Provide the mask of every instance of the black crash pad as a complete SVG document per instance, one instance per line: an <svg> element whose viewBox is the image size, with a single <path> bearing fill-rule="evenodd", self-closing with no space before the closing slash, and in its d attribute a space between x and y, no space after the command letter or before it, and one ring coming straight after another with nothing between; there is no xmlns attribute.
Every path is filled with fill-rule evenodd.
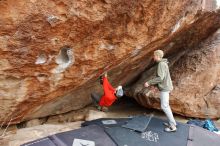
<svg viewBox="0 0 220 146"><path fill-rule="evenodd" d="M40 139L39 139L32 142L29 142L22 145L20 146L58 146L56 145L47 137L44 138Z"/></svg>
<svg viewBox="0 0 220 146"><path fill-rule="evenodd" d="M126 128L120 127L114 127L106 129L105 130L108 134L118 146L155 146L160 146L160 142L159 145L156 144L158 143L157 140L158 140L157 137L152 137L152 141L149 141L144 138L144 136L142 139L142 134L140 132L136 132L132 130ZM162 144L161 146L164 146Z"/></svg>
<svg viewBox="0 0 220 146"><path fill-rule="evenodd" d="M93 143L95 144L94 146L103 146L103 142L106 146L116 146L115 144L104 131L103 128L100 127L96 125L90 125L92 126L83 127L83 128L71 131L60 133L53 135L53 137L55 140L55 142L60 142L56 144L60 146L64 146L59 143L61 142L65 144L67 145L65 146L75 146L73 143L76 138L79 142L79 140L84 140L89 141L88 143L88 145L86 145L86 141L85 143L83 142L81 143L84 143L84 145L89 146L94 144L89 144L89 143ZM75 145L77 146L79 145Z"/></svg>
<svg viewBox="0 0 220 146"><path fill-rule="evenodd" d="M138 132L134 130L130 130L133 128L125 128L121 126L125 125L129 125L128 123L134 124L131 118L114 119L106 118L90 121L83 123L83 126L87 126L80 129L60 133L43 138L21 145L22 146L117 146L115 145L122 146L182 146L220 146L220 136L214 133L202 128L196 126L179 123L177 127L179 129L175 132L168 133L164 131L163 122L168 122L158 118L152 117L148 124L146 121L140 123L145 128L144 132ZM142 124L146 122L146 125Z"/></svg>
<svg viewBox="0 0 220 146"><path fill-rule="evenodd" d="M197 126L191 125L189 129L189 133L187 146L220 146L220 136L213 132L211 132L207 130Z"/></svg>
<svg viewBox="0 0 220 146"><path fill-rule="evenodd" d="M146 129L152 117L142 116L138 116L131 119L131 120L127 122L128 123L122 126L122 127L126 128L140 132L144 132Z"/></svg>
<svg viewBox="0 0 220 146"><path fill-rule="evenodd" d="M154 117L153 117L150 122L147 128L147 131L151 131L158 134L160 140L159 140L163 146L177 146L175 145L181 146L185 146L187 145L187 141L189 133L189 125L181 123L177 123L177 131L175 132L168 133L164 131L165 126L163 126L163 122L169 122L165 120L164 120Z"/></svg>
<svg viewBox="0 0 220 146"><path fill-rule="evenodd" d="M103 118L94 120L90 121L87 121L81 124L83 127L86 126L93 125L97 125L101 127L108 127L121 126L127 123L127 121L128 121L132 118Z"/></svg>
<svg viewBox="0 0 220 146"><path fill-rule="evenodd" d="M163 122L168 122L163 120L159 119L153 117L150 121L145 131L141 133L136 131L121 127L116 127L110 128L105 130L114 141L120 146L125 146L123 145L132 146L140 146L144 145L148 146L177 146L175 145L182 146L186 146L187 144L189 130L189 126L185 124L178 123L178 128L177 132L169 133L165 132L164 129Z"/></svg>
<svg viewBox="0 0 220 146"><path fill-rule="evenodd" d="M27 145L30 143L28 143L21 146L116 146L116 145L112 140L104 131L104 129L96 125L92 125L85 127L75 130L64 132L49 136L46 138L44 138L50 140L46 143L40 142L40 143L36 141L40 141L38 140L31 142L30 141L31 145Z"/></svg>

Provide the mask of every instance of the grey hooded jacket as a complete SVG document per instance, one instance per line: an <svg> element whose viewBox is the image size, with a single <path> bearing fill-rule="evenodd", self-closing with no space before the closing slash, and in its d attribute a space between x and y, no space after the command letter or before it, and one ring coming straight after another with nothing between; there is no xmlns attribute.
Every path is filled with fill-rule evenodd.
<svg viewBox="0 0 220 146"><path fill-rule="evenodd" d="M162 60L158 63L157 70L157 74L156 78L152 78L154 79L148 81L147 83L150 85L158 85L159 90L162 91L169 91L173 90L173 86L172 81L170 75L168 64L168 63L167 59L160 59Z"/></svg>

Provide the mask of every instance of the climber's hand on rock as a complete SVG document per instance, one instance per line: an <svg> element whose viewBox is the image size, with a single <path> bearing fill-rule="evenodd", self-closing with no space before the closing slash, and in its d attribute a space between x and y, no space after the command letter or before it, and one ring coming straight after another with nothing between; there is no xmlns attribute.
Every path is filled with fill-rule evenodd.
<svg viewBox="0 0 220 146"><path fill-rule="evenodd" d="M146 87L146 88L150 86L147 82L143 85Z"/></svg>

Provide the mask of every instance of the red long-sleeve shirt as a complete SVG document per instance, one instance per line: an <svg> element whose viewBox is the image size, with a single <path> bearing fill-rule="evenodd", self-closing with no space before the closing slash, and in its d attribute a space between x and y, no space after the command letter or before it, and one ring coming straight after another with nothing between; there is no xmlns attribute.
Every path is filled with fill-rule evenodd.
<svg viewBox="0 0 220 146"><path fill-rule="evenodd" d="M104 77L103 80L103 84L104 94L101 98L99 104L101 106L107 106L105 107L111 106L116 99L116 97L114 93L115 93L115 90L108 81L107 77Z"/></svg>

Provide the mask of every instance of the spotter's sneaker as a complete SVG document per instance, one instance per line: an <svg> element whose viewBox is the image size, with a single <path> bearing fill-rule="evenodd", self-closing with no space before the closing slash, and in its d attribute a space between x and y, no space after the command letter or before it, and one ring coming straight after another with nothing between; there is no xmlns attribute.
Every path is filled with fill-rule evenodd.
<svg viewBox="0 0 220 146"><path fill-rule="evenodd" d="M163 122L163 125L166 127L170 127L170 124L166 122ZM178 126L177 124L176 127Z"/></svg>
<svg viewBox="0 0 220 146"><path fill-rule="evenodd" d="M167 127L163 130L166 132L176 132L177 130L176 126L170 126L168 127Z"/></svg>

